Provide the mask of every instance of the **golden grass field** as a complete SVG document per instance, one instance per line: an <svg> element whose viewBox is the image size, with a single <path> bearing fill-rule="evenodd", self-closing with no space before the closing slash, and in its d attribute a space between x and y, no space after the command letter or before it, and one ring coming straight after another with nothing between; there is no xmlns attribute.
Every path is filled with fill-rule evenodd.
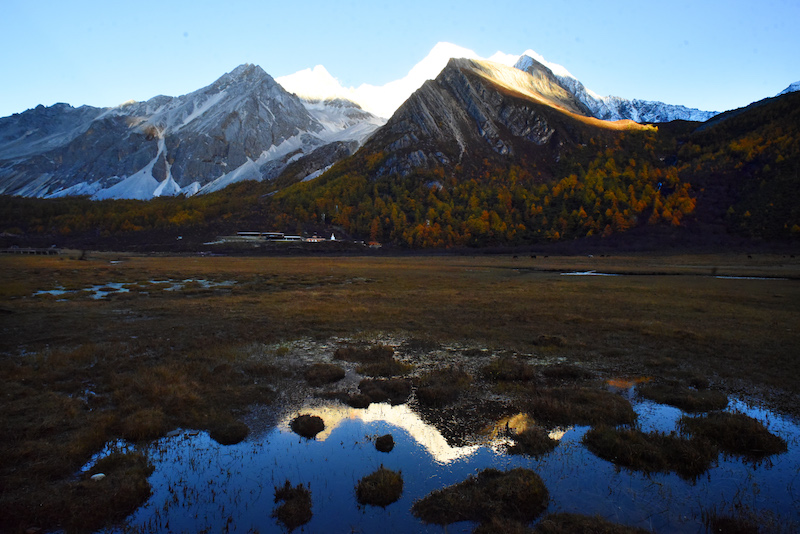
<svg viewBox="0 0 800 534"><path fill-rule="evenodd" d="M587 257L437 256L381 257L242 257L153 256L93 252L80 261L78 252L59 256L0 257L0 386L3 392L0 485L0 529L15 529L22 525L102 525L109 517L86 522L88 499L113 499L113 490L99 496L69 478L102 445L113 438L152 439L177 426L208 429L221 435L235 427L238 415L250 405L272 401L275 378L289 376L279 363L283 344L302 338L364 340L383 334L424 341L451 342L527 354L585 366L608 377L656 376L684 380L701 376L720 390L763 403L775 410L798 415L800 324L800 260L783 255L718 255ZM82 288L123 282L130 291L95 300ZM230 285L187 283L172 292L156 281L191 279ZM626 276L562 276L560 272L589 270ZM66 294L33 296L37 291L61 288ZM116 517L124 517L131 505L122 502ZM783 278L779 279L729 279L716 276ZM255 354L267 352L275 356L267 361Z"/></svg>

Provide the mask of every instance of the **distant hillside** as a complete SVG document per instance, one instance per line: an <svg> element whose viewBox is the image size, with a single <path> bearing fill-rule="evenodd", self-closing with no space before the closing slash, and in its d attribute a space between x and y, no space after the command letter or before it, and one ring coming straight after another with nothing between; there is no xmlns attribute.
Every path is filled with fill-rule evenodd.
<svg viewBox="0 0 800 534"><path fill-rule="evenodd" d="M683 139L679 150L676 167L680 176L688 177L695 189L698 201L697 218L703 221L725 224L729 231L753 237L768 238L800 237L800 93L794 92L760 101L745 108L725 113L711 120Z"/></svg>

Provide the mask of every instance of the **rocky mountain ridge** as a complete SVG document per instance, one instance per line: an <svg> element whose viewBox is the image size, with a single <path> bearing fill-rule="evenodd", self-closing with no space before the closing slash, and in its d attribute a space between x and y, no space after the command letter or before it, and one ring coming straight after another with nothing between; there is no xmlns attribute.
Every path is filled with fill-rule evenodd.
<svg viewBox="0 0 800 534"><path fill-rule="evenodd" d="M678 105L672 105L661 102L636 99L630 99L614 96L599 96L589 90L579 81L570 75L560 74L554 74L549 68L530 56L524 54L513 67L532 74L544 70L554 76L563 87L572 94L589 109L591 116L604 120L623 120L627 119L642 123L648 123L669 122L673 120L705 121L719 113L714 111L705 111Z"/></svg>
<svg viewBox="0 0 800 534"><path fill-rule="evenodd" d="M493 61L479 60L474 52L440 43L403 81L404 90L412 90L412 73L438 63L444 53L463 53L472 59L450 60L462 74L451 70L440 80L426 82L401 105L389 122L369 113L334 87L339 83L321 67L302 76L283 77L297 94L288 92L257 65L241 65L205 88L180 97L157 96L145 102L130 102L114 108L71 107L65 104L38 108L0 119L0 194L42 197L90 195L95 199L116 198L148 199L157 196L214 192L243 180L272 180L290 171L290 176L280 183L311 179L356 150L380 128L377 145L388 154L380 172L406 174L413 169L461 163L463 154L490 147L493 154L506 154L532 150L531 146L550 147L547 157L558 162L561 150L552 147L575 142L573 126L564 128L553 145L552 110L561 110L575 122L600 119L604 128L615 121L664 122L675 120L704 121L717 114L658 102L597 96L559 65L549 63L530 50L515 61L496 53ZM328 80L316 93L302 90L304 81L315 83ZM507 99L513 93L524 100Z"/></svg>
<svg viewBox="0 0 800 534"><path fill-rule="evenodd" d="M148 199L156 196L215 191L242 179L271 179L292 162L308 157L312 172L333 163L326 158L352 153L366 137L383 122L354 104L335 101L306 102L287 92L257 65L242 65L205 88L180 97L157 96L145 102L133 102L109 109L85 107L75 109L65 104L38 108L0 120L0 193L25 196L48 197L89 194L95 199L114 198ZM311 154L334 142L338 148Z"/></svg>
<svg viewBox="0 0 800 534"><path fill-rule="evenodd" d="M640 127L631 121L602 121L592 117L590 109L565 88L548 68L537 69L529 73L493 62L467 59L452 59L435 80L428 81L403 104L384 127L378 130L365 146L365 150L388 155L376 172L377 176L393 174L407 175L416 169L453 168L457 165L470 164L485 158L505 157L516 160L526 156L532 161L557 162L569 147L585 143L584 129L611 130Z"/></svg>

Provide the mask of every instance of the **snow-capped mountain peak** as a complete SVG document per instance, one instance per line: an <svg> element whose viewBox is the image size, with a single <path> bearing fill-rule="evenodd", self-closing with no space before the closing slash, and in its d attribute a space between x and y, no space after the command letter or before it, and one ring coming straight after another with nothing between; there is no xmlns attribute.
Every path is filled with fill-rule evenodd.
<svg viewBox="0 0 800 534"><path fill-rule="evenodd" d="M798 81L791 84L785 89L775 96L779 96L793 92L800 91L800 81Z"/></svg>
<svg viewBox="0 0 800 534"><path fill-rule="evenodd" d="M514 66L519 69L525 71L532 59L533 60L546 67L556 76L576 79L566 68L558 64L547 61L543 56L532 50L528 49L520 56Z"/></svg>
<svg viewBox="0 0 800 534"><path fill-rule="evenodd" d="M352 152L382 121L353 105L340 102L319 103L314 107L287 92L258 65L244 64L225 74L208 86L180 97L158 96L144 102L132 102L108 109L90 108L84 112L67 106L51 109L33 110L12 118L0 120L0 139L10 138L17 141L0 148L0 193L28 196L62 196L70 194L90 194L95 198L129 198L146 199L165 195L190 194L199 190L212 191L240 180L267 180L278 176L289 164L308 158L301 167L310 173L330 165L330 158L340 158ZM22 132L31 140L18 141ZM328 150L317 153L318 149L333 144Z"/></svg>
<svg viewBox="0 0 800 534"><path fill-rule="evenodd" d="M276 79L286 89L300 96L316 99L345 98L358 103L364 110L380 117L390 117L405 100L427 80L436 78L451 58L462 58L474 60L485 60L474 51L451 43L439 42L404 77L380 86L363 84L356 88L343 86L321 65ZM563 87L589 108L591 114L596 118L607 120L630 119L639 122L662 122L678 119L704 121L717 113L709 112L651 101L631 100L613 96L603 97L588 89L563 66L549 61L535 51L529 49L519 56L497 52L487 60L531 73L543 67L555 76Z"/></svg>
<svg viewBox="0 0 800 534"><path fill-rule="evenodd" d="M544 68L551 72L565 89L571 93L588 108L595 118L614 121L627 119L642 123L647 122L668 122L676 119L694 121L705 121L719 113L715 111L705 111L678 105L672 105L661 102L635 99L631 100L615 96L600 96L587 88L562 66L548 62L541 56L529 49L519 59L515 65L516 68L532 74Z"/></svg>
<svg viewBox="0 0 800 534"><path fill-rule="evenodd" d="M531 49L519 56L497 52L486 61L473 50L441 41L403 77L380 86L366 84L346 88L321 65L275 79L257 65L241 64L204 88L179 97L157 96L144 102L128 102L113 108L72 108L67 105L44 107L0 119L0 194L35 196L92 194L97 198L149 198L153 196L215 190L239 180L270 180L291 166L293 172L311 176L336 160L352 153L406 101L429 80L436 79L452 59L463 60L474 76L483 76L504 87L569 112L606 120L630 119L639 122L662 122L677 119L704 121L716 114L657 102L599 96L586 88L563 66L549 62ZM799 82L783 92L798 90Z"/></svg>
<svg viewBox="0 0 800 534"><path fill-rule="evenodd" d="M446 42L438 42L427 55L410 70L406 76L383 85L377 86L365 83L357 87L343 87L323 66L318 65L312 69L306 69L276 79L286 90L304 98L322 100L334 98L344 98L357 103L362 109L379 117L389 118L404 101L427 80L435 78L444 68L451 58L482 59L474 51Z"/></svg>

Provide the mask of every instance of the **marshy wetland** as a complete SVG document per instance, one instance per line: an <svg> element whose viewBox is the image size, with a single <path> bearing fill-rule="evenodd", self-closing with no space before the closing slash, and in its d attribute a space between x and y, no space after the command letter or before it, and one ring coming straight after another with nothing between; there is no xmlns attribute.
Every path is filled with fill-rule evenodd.
<svg viewBox="0 0 800 534"><path fill-rule="evenodd" d="M703 532L736 527L739 532L792 532L800 528L800 413L797 348L800 344L800 261L785 256L477 257L155 257L99 253L82 260L72 257L0 257L0 379L3 391L0 484L0 531L236 532L566 532L604 527L608 532ZM561 276L591 272L624 276Z"/></svg>

